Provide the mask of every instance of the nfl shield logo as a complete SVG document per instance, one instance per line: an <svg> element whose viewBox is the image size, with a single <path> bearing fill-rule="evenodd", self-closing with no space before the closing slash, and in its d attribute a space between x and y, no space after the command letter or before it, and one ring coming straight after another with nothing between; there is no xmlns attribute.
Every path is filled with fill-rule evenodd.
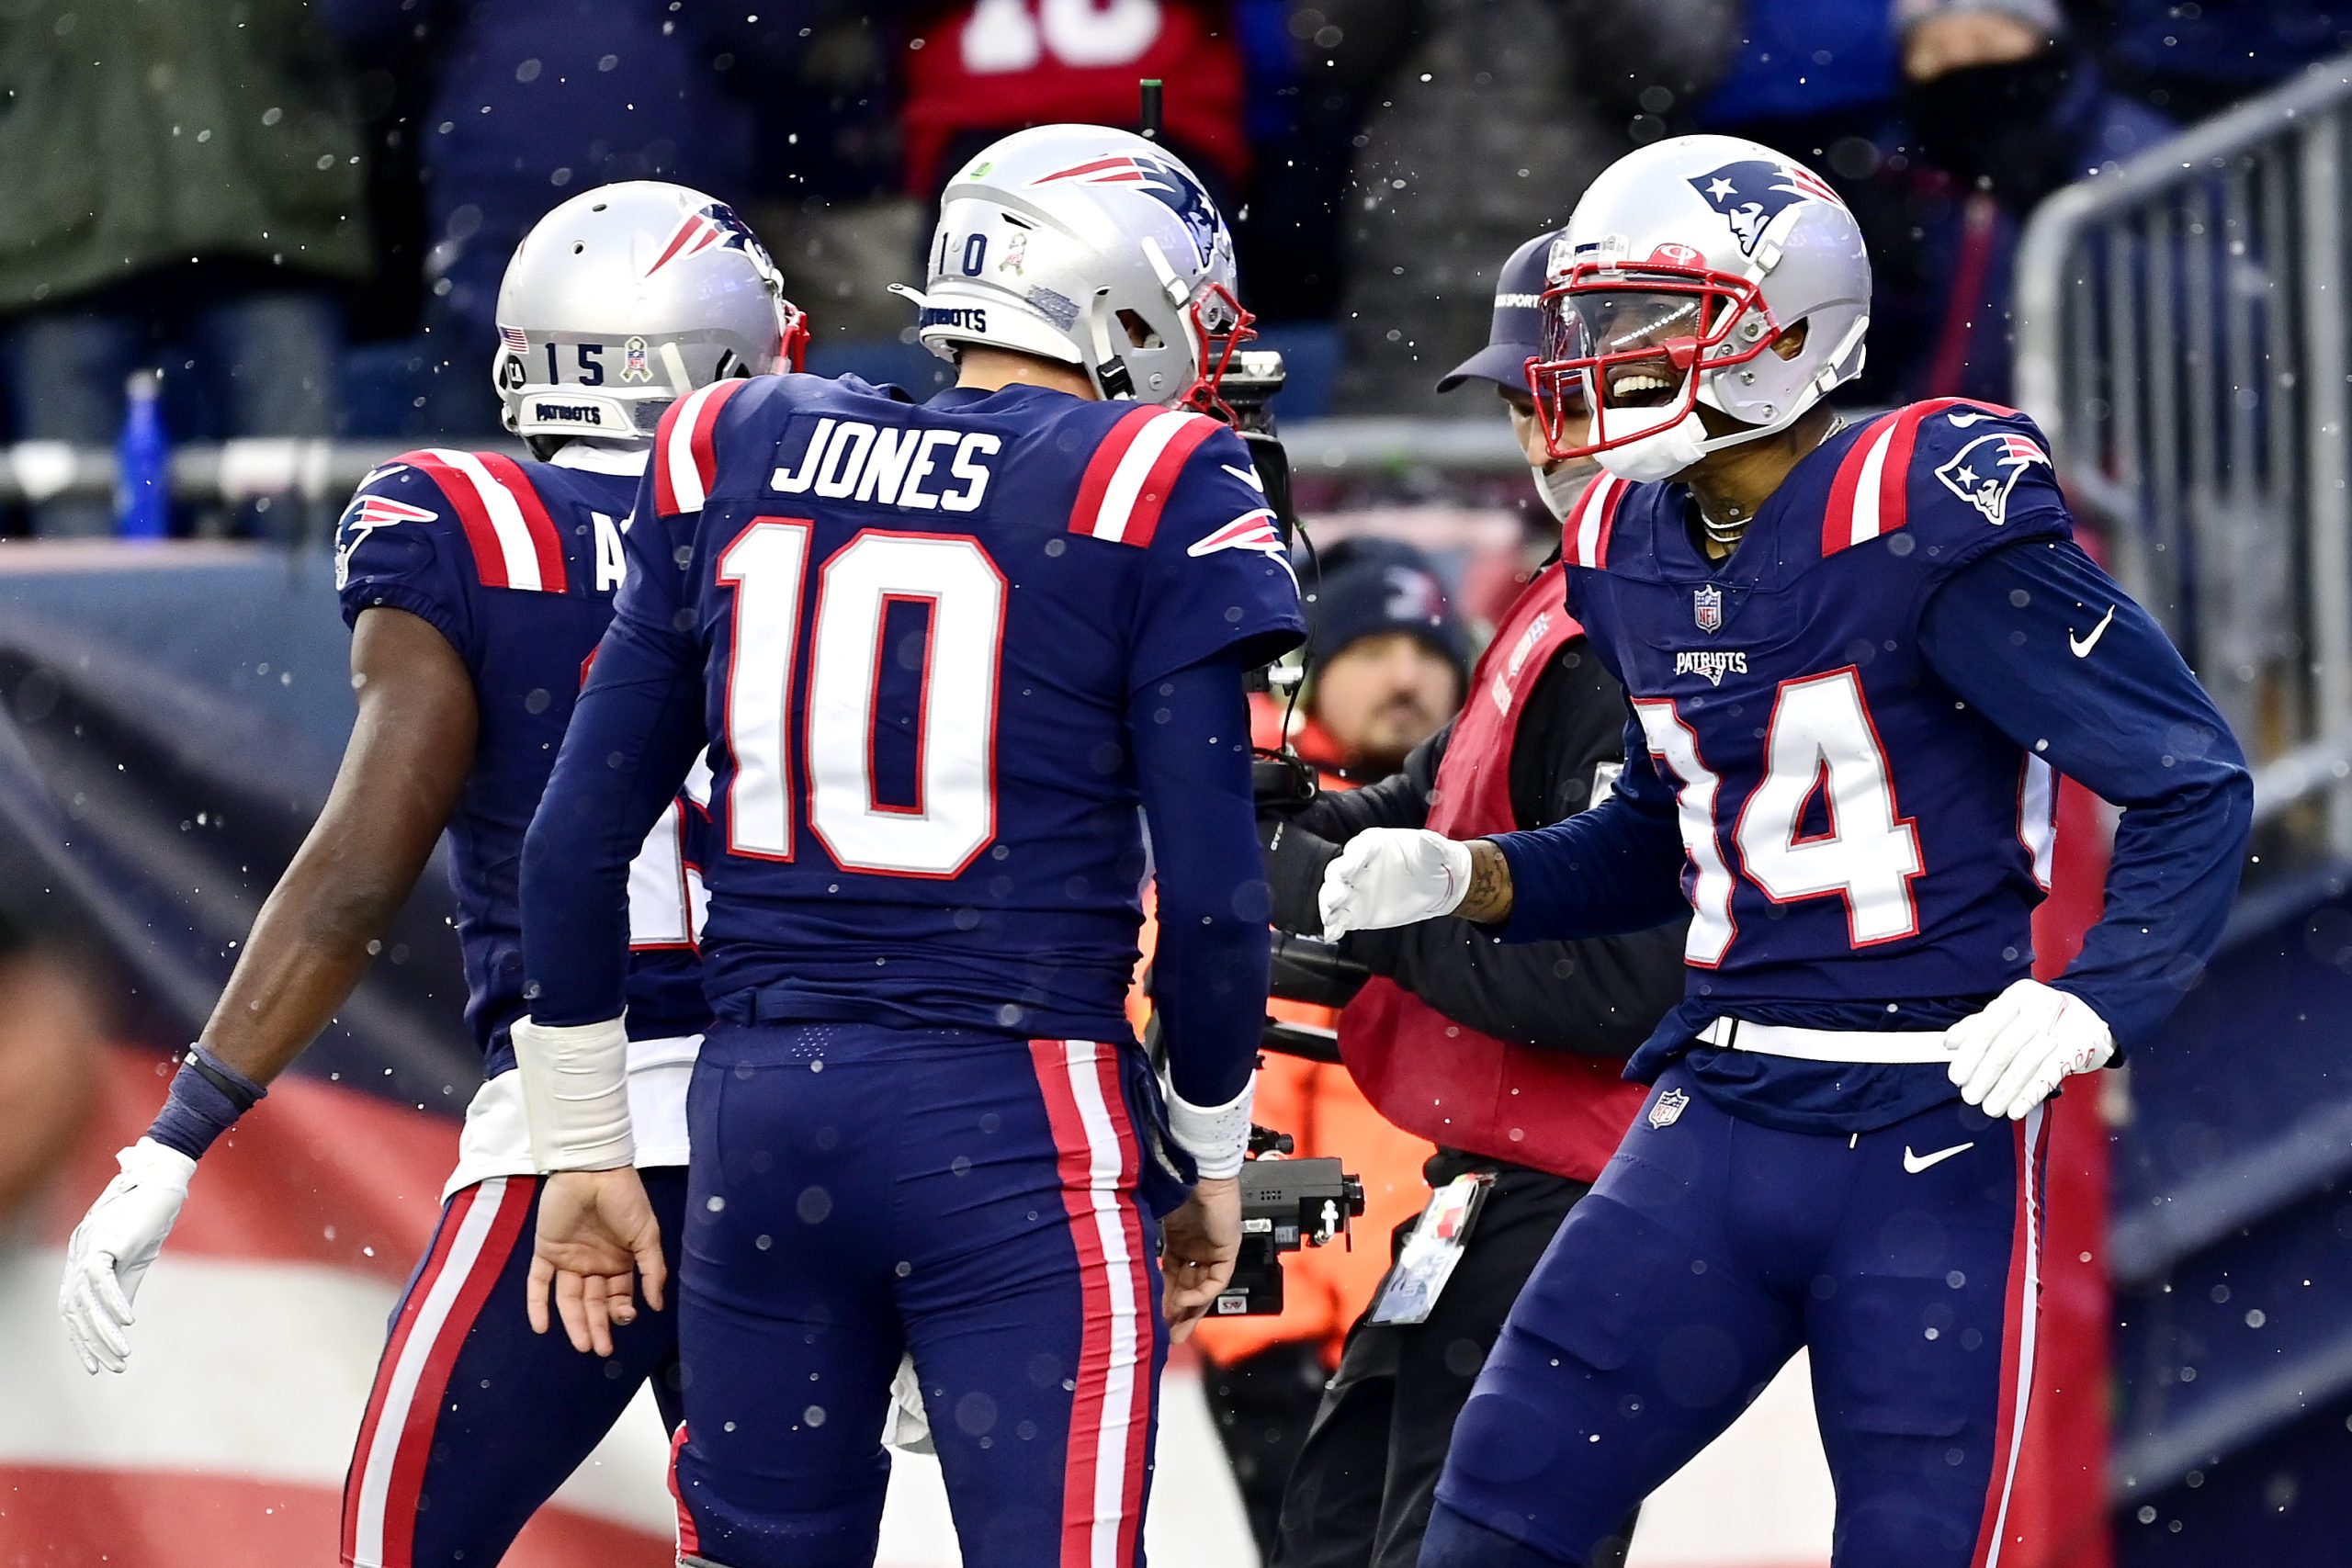
<svg viewBox="0 0 2352 1568"><path fill-rule="evenodd" d="M1670 1126L1678 1120L1690 1101L1687 1091L1675 1088L1661 1094L1648 1113L1648 1122L1653 1128L1663 1129Z"/></svg>
<svg viewBox="0 0 2352 1568"><path fill-rule="evenodd" d="M1693 608L1695 624L1701 631L1712 634L1718 631L1724 623L1724 596L1720 588L1713 585L1698 587L1694 592Z"/></svg>

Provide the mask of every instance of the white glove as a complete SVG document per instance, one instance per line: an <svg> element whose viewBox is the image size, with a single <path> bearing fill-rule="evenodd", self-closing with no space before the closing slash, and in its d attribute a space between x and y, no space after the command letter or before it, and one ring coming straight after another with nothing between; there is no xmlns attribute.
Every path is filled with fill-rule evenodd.
<svg viewBox="0 0 2352 1568"><path fill-rule="evenodd" d="M1983 1010L1949 1028L1946 1047L1956 1054L1948 1073L1968 1104L1980 1106L1988 1115L2020 1120L2055 1090L2064 1077L2098 1070L2114 1057L2112 1031L2082 998L2028 978L2012 984Z"/></svg>
<svg viewBox="0 0 2352 1568"><path fill-rule="evenodd" d="M1336 940L1351 931L1385 929L1452 914L1469 891L1473 862L1469 845L1424 829L1369 829L1352 836L1328 867L1318 898L1326 940Z"/></svg>
<svg viewBox="0 0 2352 1568"><path fill-rule="evenodd" d="M70 1343L88 1372L124 1371L130 1347L125 1332L135 1320L131 1303L148 1269L157 1258L183 1204L197 1162L176 1150L145 1137L117 1154L120 1174L107 1184L71 1235L58 1303Z"/></svg>

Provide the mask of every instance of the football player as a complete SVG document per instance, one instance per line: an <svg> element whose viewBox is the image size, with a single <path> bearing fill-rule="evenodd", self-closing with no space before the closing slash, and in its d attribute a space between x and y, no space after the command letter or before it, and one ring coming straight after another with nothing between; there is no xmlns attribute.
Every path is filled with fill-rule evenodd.
<svg viewBox="0 0 2352 1568"><path fill-rule="evenodd" d="M525 851L526 962L535 1000L516 1036L535 1148L552 1178L535 1267L574 1342L602 1350L613 1318L633 1315L632 1267L659 1282L663 1235L681 1259L686 1420L675 1462L683 1560L750 1568L824 1568L873 1561L888 1465L880 1439L894 1370L910 1350L967 1565L1136 1564L1163 1354L1229 1277L1270 944L1251 798L1244 673L1300 640L1298 592L1242 440L1205 413L1248 319L1233 295L1230 236L1195 176L1160 147L1121 130L1056 125L990 145L947 185L921 303L921 337L958 367L958 384L924 403L853 380L785 377L707 389L667 415L632 537L629 581ZM715 843L704 952L716 1013L688 1106L695 1152L684 1229L651 1212L631 1170L618 952L626 854L682 778L708 729ZM1124 1017L1147 864L1143 807L1159 897L1158 983L1171 1077L1166 1103ZM1165 1302L1148 1276L1164 1229Z"/></svg>
<svg viewBox="0 0 2352 1568"><path fill-rule="evenodd" d="M1655 1089L1591 1196L1573 1212L1517 1303L1457 1427L1421 1561L1428 1566L1582 1563L1629 1509L1727 1425L1799 1346L1806 1346L1838 1506L1834 1561L1879 1568L1964 1568L2016 1550L2007 1508L2033 1369L2044 1099L2154 1032L2218 942L2250 830L2251 784L2234 739L2160 629L2079 547L2038 430L2014 411L1944 399L1845 425L1821 400L1860 367L1871 285L1853 218L1810 170L1763 145L1704 135L1632 152L1590 186L1555 252L1546 297L1551 344L1530 369L1540 415L1585 392L1591 420L1555 423L1548 448L1607 468L1565 519L1572 607L1629 696L1628 765L1609 804L1543 829L1456 842L1419 829L1360 834L1326 874L1321 908L1332 934L1458 912L1517 941L1634 930L1688 908L1688 991L1628 1067ZM2122 807L2102 919L2061 980L2033 981L2028 918L2048 878L2054 770Z"/></svg>
<svg viewBox="0 0 2352 1568"><path fill-rule="evenodd" d="M469 1104L436 1231L394 1314L345 1484L340 1555L356 1568L495 1563L533 1511L571 1474L648 1379L674 1427L674 1314L617 1334L602 1366L529 1333L524 1309L529 1228L538 1199L508 1031L523 1010L517 879L524 838L623 575L623 537L659 417L684 393L797 365L807 329L759 243L728 207L678 185L635 181L586 191L554 209L519 245L501 287L493 376L506 422L540 460L439 448L407 452L368 474L341 521L336 570L359 712L330 801L261 913L214 1013L178 1072L161 1113L73 1235L60 1305L85 1368L123 1370L136 1292L175 1221L198 1159L311 1042L349 994L446 828L469 997L465 1018L485 1058L486 1081ZM633 850L626 936L631 1025L625 1068L648 1192L666 1216L682 1212L685 1184L684 1088L707 1016L698 958L702 807L669 798Z"/></svg>

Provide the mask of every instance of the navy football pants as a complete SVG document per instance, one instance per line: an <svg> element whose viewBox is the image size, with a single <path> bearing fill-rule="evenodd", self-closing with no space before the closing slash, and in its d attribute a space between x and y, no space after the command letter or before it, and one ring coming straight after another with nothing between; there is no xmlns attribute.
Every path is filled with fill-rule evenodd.
<svg viewBox="0 0 2352 1568"><path fill-rule="evenodd" d="M487 1179L448 1198L432 1240L394 1313L347 1476L343 1505L341 1561L351 1568L483 1568L499 1561L526 1521L586 1458L650 1376L666 1424L677 1422L676 1312L641 1313L636 1324L613 1329L616 1355L610 1361L575 1351L560 1330L537 1336L526 1320L526 1286L533 1252L540 1180L533 1176ZM665 1239L681 1234L687 1172L663 1168L640 1172Z"/></svg>
<svg viewBox="0 0 2352 1568"><path fill-rule="evenodd" d="M1160 1312L1156 1218L1178 1189L1157 1153L1158 1098L1138 1050L1081 1042L1021 1041L965 1032L834 1026L721 1026L705 1038L688 1103L694 1161L680 1274L686 1422L674 1463L684 1560L742 1568L861 1568L874 1560L889 1461L881 1441L890 1386L904 1351L913 1354L967 1568L1131 1568L1141 1562L1140 1532L1166 1337Z"/></svg>
<svg viewBox="0 0 2352 1568"><path fill-rule="evenodd" d="M1995 1568L2032 1366L2043 1111L2020 1123L1993 1121L1956 1101L1860 1136L1785 1133L1739 1120L1713 1107L1679 1068L1666 1074L1593 1190L1569 1215L1513 1309L1458 1423L1421 1558L1422 1568L1509 1568L1579 1563L1643 1498L1730 1424L1800 1346L1809 1348L1816 1412L1838 1503L1833 1560L1841 1568Z"/></svg>

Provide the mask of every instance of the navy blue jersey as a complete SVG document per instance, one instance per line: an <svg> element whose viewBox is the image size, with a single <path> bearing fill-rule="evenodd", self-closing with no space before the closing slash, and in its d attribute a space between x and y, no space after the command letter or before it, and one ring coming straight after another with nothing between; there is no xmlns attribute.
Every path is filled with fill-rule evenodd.
<svg viewBox="0 0 2352 1568"><path fill-rule="evenodd" d="M1648 866L1677 863L1690 919L1688 996L1634 1062L1650 1077L1716 1017L1846 1032L1933 1031L1963 1017L2031 967L2030 913L2048 886L2055 765L2129 809L2117 874L2149 908L2110 913L2068 977L2124 1040L2145 1032L2172 1004L2218 935L2243 841L2244 769L2224 725L2157 629L2078 549L2039 433L2021 414L1946 400L1912 406L1836 435L1795 466L1725 561L1709 562L1695 541L1684 487L1597 480L1566 519L1572 605L1626 691L1634 716L1615 823ZM1940 1066L1826 1064L1699 1047L1693 1067L1702 1085L1785 1124L1883 1125L1954 1093ZM1540 840L1590 853L1608 824L1507 838L1517 898L1510 935L1582 922L1591 878L1514 852ZM1628 904L1660 913L1653 889ZM2150 838L2170 811L2178 830Z"/></svg>
<svg viewBox="0 0 2352 1568"><path fill-rule="evenodd" d="M710 917L702 949L720 1016L758 1022L860 1021L1110 1041L1130 1038L1122 1005L1135 961L1146 858L1133 727L1153 722L1152 694L1205 660L1272 657L1302 635L1297 590L1241 440L1206 417L1023 387L944 392L923 406L852 379L786 377L722 384L678 405L656 450L614 635L703 681L714 778Z"/></svg>
<svg viewBox="0 0 2352 1568"><path fill-rule="evenodd" d="M337 586L346 624L377 605L408 611L438 628L467 665L480 706L476 754L449 830L459 940L469 988L467 1021L493 1074L513 1064L506 1031L524 1008L517 875L525 834L543 792L588 664L609 621L625 570L623 541L639 483L638 474L521 461L495 454L434 449L405 453L368 475L338 525ZM631 870L628 1022L633 1039L695 1034L709 1020L696 953L707 820L689 798L663 816Z"/></svg>

